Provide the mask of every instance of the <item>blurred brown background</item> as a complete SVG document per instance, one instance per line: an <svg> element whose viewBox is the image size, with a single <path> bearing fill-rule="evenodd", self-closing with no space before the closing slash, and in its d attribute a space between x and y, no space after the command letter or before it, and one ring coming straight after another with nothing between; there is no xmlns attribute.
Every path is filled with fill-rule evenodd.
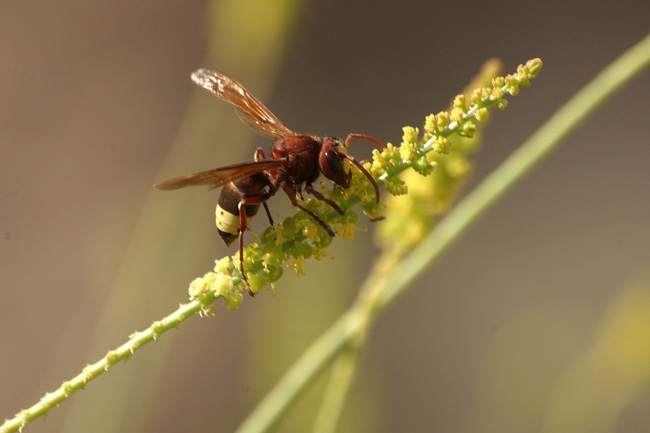
<svg viewBox="0 0 650 433"><path fill-rule="evenodd" d="M212 222L216 195L200 189L171 193L156 192L150 185L165 178L247 160L256 146L272 144L248 131L226 104L192 86L188 74L199 67L221 69L240 80L294 130L332 135L362 132L398 144L403 125L420 126L427 114L444 109L488 57L502 58L507 73L530 58L541 57L546 65L533 86L512 99L506 111L493 114L473 182L477 183L600 70L649 31L648 2L566 1L529 2L315 1L296 3L279 44L267 48L264 34L246 30L275 24L274 2L240 2L244 12L234 12L217 2L141 1L61 2L0 2L0 419L28 406L121 343L136 329L143 329L187 300L187 283L213 268L213 260L227 254ZM481 432L538 431L545 424L562 376L591 348L607 313L634 281L648 281L650 260L649 77L647 71L607 103L534 172L467 233L419 283L380 318L365 352L340 431ZM337 259L308 264L306 278L287 274L277 289L277 298L264 293L233 312L218 308L215 319L193 318L94 382L26 430L75 432L232 431L304 349L350 302L375 253L370 223L353 243L337 239L331 251ZM646 431L650 422L650 398L642 386L604 431ZM311 391L277 431L306 431L320 394ZM281 193L270 202L274 214L291 212ZM370 151L360 144L352 152L363 157Z"/></svg>

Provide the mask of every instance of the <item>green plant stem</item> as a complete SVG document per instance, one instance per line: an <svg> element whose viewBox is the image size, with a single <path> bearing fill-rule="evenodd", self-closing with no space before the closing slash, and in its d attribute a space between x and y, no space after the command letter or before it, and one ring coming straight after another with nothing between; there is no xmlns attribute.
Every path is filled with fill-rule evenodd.
<svg viewBox="0 0 650 433"><path fill-rule="evenodd" d="M1 433L14 432L20 430L35 419L48 413L53 408L70 397L74 393L84 388L87 383L109 370L120 361L128 359L137 349L155 340L163 333L179 326L182 321L195 314L204 307L211 304L217 297L210 293L204 296L200 301L196 300L181 306L174 312L161 320L153 323L148 329L133 334L129 340L119 347L108 352L102 359L91 365L86 366L81 373L70 380L65 382L55 391L47 394L35 405L16 414L14 418L5 421L0 428Z"/></svg>
<svg viewBox="0 0 650 433"><path fill-rule="evenodd" d="M314 424L314 433L328 433L336 431L337 424L343 409L356 369L360 351L365 344L366 338L382 299L387 280L403 255L392 254L384 252L375 262L371 271L362 286L354 305L350 310L355 322L349 324L351 335L347 340L343 351L336 360L332 368L332 373Z"/></svg>
<svg viewBox="0 0 650 433"><path fill-rule="evenodd" d="M324 392L323 402L320 407L314 423L313 433L332 433L337 431L336 429L340 416L345 405L346 398L356 370L359 352L357 348L348 348L342 352L334 362L331 372L331 376Z"/></svg>
<svg viewBox="0 0 650 433"><path fill-rule="evenodd" d="M562 107L514 153L448 214L420 244L395 267L387 282L385 290L378 306L380 310L389 305L410 286L412 282L430 266L432 262L482 214L491 206L525 174L536 165L609 96L640 72L650 61L650 34L606 68ZM356 334L373 317L361 317L361 310L350 309L346 312L318 339L306 351L242 424L236 432L241 433L265 432L271 428L299 395L316 376Z"/></svg>

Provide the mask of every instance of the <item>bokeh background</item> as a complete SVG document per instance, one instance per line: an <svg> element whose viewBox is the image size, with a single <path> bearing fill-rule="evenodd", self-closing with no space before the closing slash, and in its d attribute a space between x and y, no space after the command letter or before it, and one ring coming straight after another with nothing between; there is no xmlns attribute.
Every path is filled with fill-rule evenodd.
<svg viewBox="0 0 650 433"><path fill-rule="evenodd" d="M541 57L545 65L539 78L492 118L471 184L479 182L597 72L646 35L650 27L647 1L612 2L603 0L527 2L319 1L50 1L0 2L0 418L5 418L30 405L128 338L187 300L187 283L213 268L213 260L228 253L212 224L216 193L198 189L166 194L150 187L158 180L250 159L256 146L272 146L240 124L231 107L192 85L188 74L199 67L222 69L246 85L294 130L337 136L359 131L398 144L402 125L420 126L427 114L444 109L489 57L500 57L508 73L530 58ZM341 422L341 432L431 432L600 431L615 432L646 431L650 422L648 376L643 356L627 377L613 376L601 356L603 341L621 341L632 359L650 347L647 327L624 326L629 316L644 324L650 283L650 132L647 103L650 98L650 74L644 72L587 120L566 142L474 226L410 291L380 317L373 330ZM305 278L286 274L273 297L268 293L246 300L237 312L218 308L216 318L193 318L97 380L26 430L34 432L233 431L300 353L349 305L373 260L372 223L353 243L337 239L330 250L336 259L308 264ZM321 396L317 385L281 422L276 431L308 431ZM292 212L281 193L270 203L274 215ZM351 152L365 158L371 151L359 143Z"/></svg>

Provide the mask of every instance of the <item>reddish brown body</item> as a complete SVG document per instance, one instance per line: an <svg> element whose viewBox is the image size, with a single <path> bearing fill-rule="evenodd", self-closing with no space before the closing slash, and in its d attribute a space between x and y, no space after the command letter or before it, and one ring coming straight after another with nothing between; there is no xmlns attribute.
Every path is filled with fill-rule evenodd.
<svg viewBox="0 0 650 433"><path fill-rule="evenodd" d="M317 179L320 173L318 158L321 148L321 143L309 135L297 135L277 140L274 145L271 154L272 159L287 159L288 163L284 166L267 170L270 183L277 189L283 181L288 183L295 187L304 183L310 184Z"/></svg>
<svg viewBox="0 0 650 433"><path fill-rule="evenodd" d="M348 188L351 178L351 163L357 166L374 186L377 200L379 196L378 186L367 171L352 157L347 154L347 148L352 138L361 138L372 142L382 148L382 144L373 138L362 134L349 134L344 143L336 137L322 137L296 133L285 126L258 100L237 82L221 72L201 69L192 74L193 81L215 95L236 106L239 117L255 131L276 140L272 149L271 158L267 160L261 148L256 151L254 162L232 165L168 180L155 185L158 189L171 190L193 185L207 185L213 188L223 186L218 202L216 220L219 233L228 246L239 236L240 272L250 295L254 295L247 280L243 267L243 234L253 216L258 212L260 204L264 207L270 222L273 223L266 201L280 189L284 190L293 205L303 210L324 228L330 236L334 236L334 231L316 215L298 203L297 196L302 197L302 190L331 205L340 214L344 213L337 204L326 198L311 186L321 173L341 187Z"/></svg>

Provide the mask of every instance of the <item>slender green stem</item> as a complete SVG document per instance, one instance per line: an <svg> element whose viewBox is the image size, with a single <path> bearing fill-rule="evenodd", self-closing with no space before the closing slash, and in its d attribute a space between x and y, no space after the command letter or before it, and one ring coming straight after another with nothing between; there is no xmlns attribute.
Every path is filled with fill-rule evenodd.
<svg viewBox="0 0 650 433"><path fill-rule="evenodd" d="M483 213L491 206L526 173L543 160L544 156L554 149L562 139L574 129L609 96L641 71L650 61L650 34L600 73L596 78L581 90L556 113L494 172L450 212L446 218L408 255L400 262L389 279L379 307L384 308L393 302L463 232ZM358 310L351 309L342 315L301 357L242 424L237 433L248 433L268 431L297 397L338 352L353 338L369 317L358 317Z"/></svg>
<svg viewBox="0 0 650 433"><path fill-rule="evenodd" d="M300 394L316 376L337 354L346 343L347 339L353 334L354 328L350 326L353 322L351 313L347 312L309 347L269 394L264 399L247 418L237 430L236 433L268 431L279 419L293 401L297 399Z"/></svg>
<svg viewBox="0 0 650 433"><path fill-rule="evenodd" d="M351 333L345 343L345 347L336 360L331 371L331 377L328 383L324 394L322 403L316 418L313 431L317 433L327 433L336 431L337 424L343 410L348 392L349 392L359 358L359 351L364 347L367 336L380 305L386 287L386 283L396 265L402 257L384 252L375 262L371 271L361 287L358 297L350 311L354 321L349 323Z"/></svg>
<svg viewBox="0 0 650 433"><path fill-rule="evenodd" d="M176 311L159 321L155 322L147 329L133 334L129 340L119 347L108 352L102 359L91 365L86 366L81 373L70 380L65 382L55 391L47 394L35 405L16 414L14 418L5 421L0 427L0 433L6 433L18 431L35 419L46 414L52 409L78 391L84 388L86 384L100 375L108 371L117 363L130 357L136 350L158 338L162 333L179 326L182 321L198 312L204 307L211 304L217 297L212 294L206 294L200 301L196 300L180 307Z"/></svg>
<svg viewBox="0 0 650 433"><path fill-rule="evenodd" d="M325 390L323 400L315 419L313 433L331 433L336 432L337 425L344 407L347 395L351 386L358 362L359 348L355 347L349 347L341 353L335 361L331 372L331 376Z"/></svg>

